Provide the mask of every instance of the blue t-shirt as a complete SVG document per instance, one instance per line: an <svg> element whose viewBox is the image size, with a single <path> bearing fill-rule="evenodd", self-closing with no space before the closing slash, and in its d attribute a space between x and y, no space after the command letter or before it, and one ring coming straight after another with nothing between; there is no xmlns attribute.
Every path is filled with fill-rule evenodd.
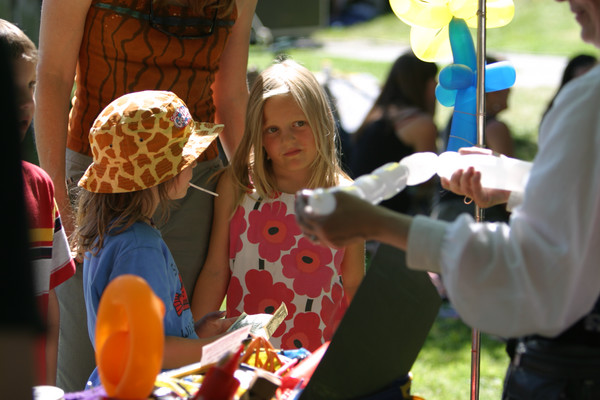
<svg viewBox="0 0 600 400"><path fill-rule="evenodd" d="M88 331L91 340L95 347L95 327L99 302L103 292L110 281L116 277L125 274L132 274L137 275L145 279L158 297L162 300L165 306L164 329L165 335L188 338L198 338L194 329L194 323L187 295L177 267L170 252L159 231L147 224L139 222L133 225L123 232L113 236L109 235L105 239L103 248L95 256L88 252L84 261L83 272L83 285L87 314Z"/></svg>

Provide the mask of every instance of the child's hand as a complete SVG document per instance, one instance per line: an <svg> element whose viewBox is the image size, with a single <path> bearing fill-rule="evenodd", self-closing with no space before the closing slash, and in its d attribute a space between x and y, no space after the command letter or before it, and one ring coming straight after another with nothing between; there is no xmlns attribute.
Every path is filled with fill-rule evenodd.
<svg viewBox="0 0 600 400"><path fill-rule="evenodd" d="M226 312L224 311L213 311L215 312L210 312L197 321L195 323L195 331L199 338L204 338L218 335L225 332L235 321L236 317L224 319Z"/></svg>

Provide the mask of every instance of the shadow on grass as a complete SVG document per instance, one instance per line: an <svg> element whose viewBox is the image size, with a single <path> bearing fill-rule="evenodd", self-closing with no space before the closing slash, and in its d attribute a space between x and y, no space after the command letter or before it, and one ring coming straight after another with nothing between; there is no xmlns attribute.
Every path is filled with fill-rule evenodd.
<svg viewBox="0 0 600 400"><path fill-rule="evenodd" d="M436 320L413 368L413 394L419 395L426 399L462 400L470 398L471 374L471 345L472 329L464 324L459 318L446 318L438 317ZM506 368L508 364L508 357L505 352L505 345L504 341L494 336L482 334L480 344L480 373L479 386L480 400L501 399L502 384Z"/></svg>

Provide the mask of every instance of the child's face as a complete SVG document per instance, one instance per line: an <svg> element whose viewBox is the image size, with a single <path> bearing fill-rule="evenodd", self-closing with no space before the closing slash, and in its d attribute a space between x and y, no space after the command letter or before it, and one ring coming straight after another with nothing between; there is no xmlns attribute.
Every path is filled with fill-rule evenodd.
<svg viewBox="0 0 600 400"><path fill-rule="evenodd" d="M169 198L174 200L183 198L187 193L190 181L192 177L193 169L197 163L195 160L193 163L184 169L174 178L173 185L170 186L168 192Z"/></svg>
<svg viewBox="0 0 600 400"><path fill-rule="evenodd" d="M307 171L317 156L317 151L312 129L309 125L303 112L292 96L288 94L272 96L264 103L263 120L263 146L272 164L273 170L276 175L292 172Z"/></svg>
<svg viewBox="0 0 600 400"><path fill-rule="evenodd" d="M36 67L34 62L25 59L21 57L22 58L15 59L13 64L17 95L17 104L19 116L19 131L22 139L23 139L33 119L35 107L34 98L34 91L36 83Z"/></svg>

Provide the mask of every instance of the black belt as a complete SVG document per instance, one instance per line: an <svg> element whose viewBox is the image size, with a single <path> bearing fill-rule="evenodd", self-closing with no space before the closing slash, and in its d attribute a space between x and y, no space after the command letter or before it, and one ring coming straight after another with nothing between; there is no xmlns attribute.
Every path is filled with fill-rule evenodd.
<svg viewBox="0 0 600 400"><path fill-rule="evenodd" d="M533 371L546 376L567 379L600 379L600 349L591 347L557 344L551 341L537 340L529 340L519 342L513 362L517 366Z"/></svg>

